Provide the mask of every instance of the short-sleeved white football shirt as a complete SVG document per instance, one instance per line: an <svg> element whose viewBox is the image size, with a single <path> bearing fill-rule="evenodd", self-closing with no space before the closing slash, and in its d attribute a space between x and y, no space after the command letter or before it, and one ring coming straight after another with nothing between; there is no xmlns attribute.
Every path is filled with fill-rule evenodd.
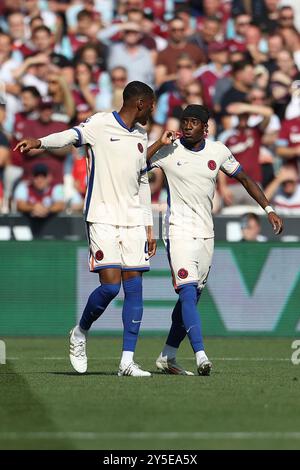
<svg viewBox="0 0 300 470"><path fill-rule="evenodd" d="M160 149L151 159L148 168L159 167L164 171L168 185L168 205L169 209L166 218L167 236L177 238L183 236L203 238L210 238L214 236L212 213L212 207L217 175L220 169L228 175L235 176L242 168L226 146L220 142L216 141L205 140L202 149L195 151L189 150L179 140Z"/></svg>
<svg viewBox="0 0 300 470"><path fill-rule="evenodd" d="M131 130L126 126L117 112L110 113L100 112L95 114L85 122L73 128L78 134L78 146L86 144L88 148L88 185L85 200L85 210L86 220L90 222L124 226L133 226L144 225L143 211L140 204L139 195L139 186L142 179L144 183L147 178L146 170L147 132L137 123Z"/></svg>

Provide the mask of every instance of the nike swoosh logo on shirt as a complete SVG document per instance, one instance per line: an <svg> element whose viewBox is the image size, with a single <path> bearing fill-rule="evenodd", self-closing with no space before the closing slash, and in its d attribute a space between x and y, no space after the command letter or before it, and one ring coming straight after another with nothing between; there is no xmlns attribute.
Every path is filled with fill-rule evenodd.
<svg viewBox="0 0 300 470"><path fill-rule="evenodd" d="M188 164L188 162L184 162L178 161L177 164L177 166L181 166L185 164Z"/></svg>
<svg viewBox="0 0 300 470"><path fill-rule="evenodd" d="M132 320L132 323L141 323L141 321Z"/></svg>
<svg viewBox="0 0 300 470"><path fill-rule="evenodd" d="M112 138L111 136L110 141L114 142L115 141L120 141L120 139Z"/></svg>

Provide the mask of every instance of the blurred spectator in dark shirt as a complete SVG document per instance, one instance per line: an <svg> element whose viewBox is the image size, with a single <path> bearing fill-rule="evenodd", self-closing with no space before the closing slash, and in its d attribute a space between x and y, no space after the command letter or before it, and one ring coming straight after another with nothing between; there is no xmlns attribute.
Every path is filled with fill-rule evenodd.
<svg viewBox="0 0 300 470"><path fill-rule="evenodd" d="M258 64L266 61L267 57L267 43L260 30L258 26L251 24L247 29L245 35L247 50L251 57L254 64Z"/></svg>
<svg viewBox="0 0 300 470"><path fill-rule="evenodd" d="M28 181L22 181L16 188L14 196L17 211L28 215L34 218L45 218L49 216L63 211L65 207L63 190L63 186L52 182L51 174L48 168L45 164L35 164Z"/></svg>
<svg viewBox="0 0 300 470"><path fill-rule="evenodd" d="M284 44L283 39L281 35L277 33L274 33L269 36L267 40L268 46L268 57L266 61L262 63L267 69L269 73L270 74L271 74L278 68L277 65L277 57L279 52L284 48Z"/></svg>
<svg viewBox="0 0 300 470"><path fill-rule="evenodd" d="M254 18L255 24L257 24L263 33L271 34L275 32L279 24L279 17L280 13L279 8L279 0L261 0L262 7L261 11L259 15L255 15Z"/></svg>
<svg viewBox="0 0 300 470"><path fill-rule="evenodd" d="M229 72L222 77L217 79L215 86L214 94L212 98L213 102L213 108L216 115L218 115L221 111L221 103L224 96L227 91L232 87L233 83L232 68L235 63L246 60L246 56L245 53L237 51L232 51L228 50L228 58Z"/></svg>
<svg viewBox="0 0 300 470"><path fill-rule="evenodd" d="M230 116L228 120L227 106L233 103L238 102L243 102L247 99L247 95L254 83L255 76L254 73L254 68L251 62L245 60L238 62L234 63L232 67L232 73L233 81L232 86L224 95L221 102L221 106L222 124L225 129L229 128L230 122Z"/></svg>

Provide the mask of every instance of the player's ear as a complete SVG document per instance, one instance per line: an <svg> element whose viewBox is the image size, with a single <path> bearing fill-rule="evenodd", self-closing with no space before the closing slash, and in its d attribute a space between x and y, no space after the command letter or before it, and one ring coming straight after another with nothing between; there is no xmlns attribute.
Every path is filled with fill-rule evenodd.
<svg viewBox="0 0 300 470"><path fill-rule="evenodd" d="M204 136L207 137L208 133L208 123L205 123L204 128Z"/></svg>
<svg viewBox="0 0 300 470"><path fill-rule="evenodd" d="M143 99L141 99L141 98L137 100L137 107L140 112L142 110L144 106Z"/></svg>

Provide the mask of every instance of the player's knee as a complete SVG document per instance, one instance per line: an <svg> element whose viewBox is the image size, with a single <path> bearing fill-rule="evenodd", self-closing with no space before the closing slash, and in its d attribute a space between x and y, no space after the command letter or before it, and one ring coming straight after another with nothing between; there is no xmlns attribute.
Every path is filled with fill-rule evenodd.
<svg viewBox="0 0 300 470"><path fill-rule="evenodd" d="M116 297L118 294L120 290L121 284L119 283L115 283L117 284L102 284L101 287L102 293L104 293L107 297L112 299Z"/></svg>
<svg viewBox="0 0 300 470"><path fill-rule="evenodd" d="M191 301L196 303L197 301L197 286L193 284L190 284L186 285L180 286L179 291L179 296L181 303L185 301Z"/></svg>
<svg viewBox="0 0 300 470"><path fill-rule="evenodd" d="M142 293L142 276L135 276L137 277L130 278L126 280L123 281L123 287L125 295L136 294L134 295L140 294L141 297Z"/></svg>

